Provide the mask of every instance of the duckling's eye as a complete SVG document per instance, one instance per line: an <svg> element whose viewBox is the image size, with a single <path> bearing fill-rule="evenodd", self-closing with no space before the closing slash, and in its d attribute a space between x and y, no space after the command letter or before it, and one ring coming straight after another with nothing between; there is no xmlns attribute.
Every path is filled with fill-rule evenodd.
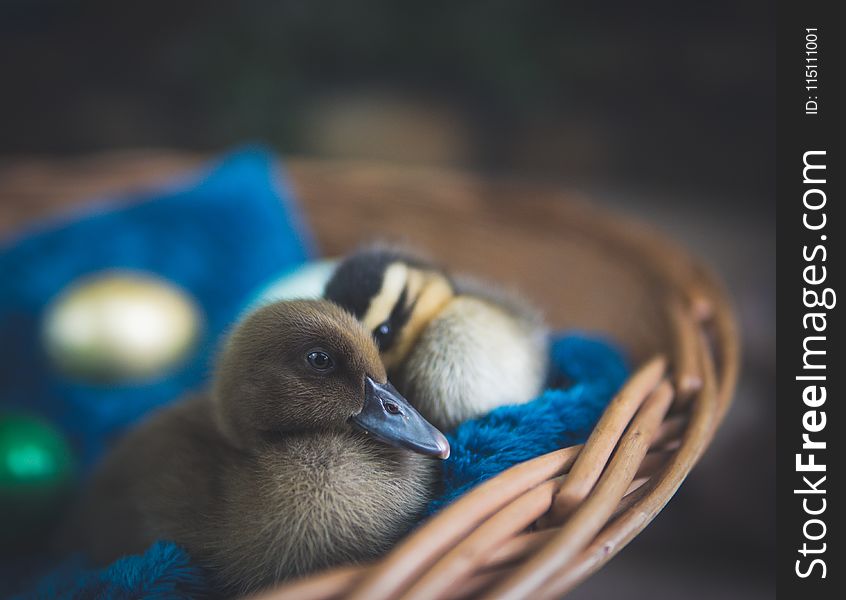
<svg viewBox="0 0 846 600"><path fill-rule="evenodd" d="M307 356L307 360L310 366L314 369L321 372L326 372L332 369L334 365L334 361L328 353L318 350L310 352Z"/></svg>
<svg viewBox="0 0 846 600"><path fill-rule="evenodd" d="M389 347L392 336L393 330L389 321L385 321L372 331L378 346L383 350Z"/></svg>
<svg viewBox="0 0 846 600"><path fill-rule="evenodd" d="M383 405L387 412L394 415L402 413L398 405L393 402L389 401L383 401Z"/></svg>

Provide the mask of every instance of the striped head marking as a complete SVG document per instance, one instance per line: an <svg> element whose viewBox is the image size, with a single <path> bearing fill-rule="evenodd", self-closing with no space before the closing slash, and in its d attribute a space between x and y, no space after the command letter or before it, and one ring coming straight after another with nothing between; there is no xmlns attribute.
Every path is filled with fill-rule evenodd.
<svg viewBox="0 0 846 600"><path fill-rule="evenodd" d="M455 294L447 277L440 271L416 259L389 252L370 250L354 255L344 262L327 285L325 296L354 313L372 333L379 347L385 366L389 371L403 360L429 322Z"/></svg>

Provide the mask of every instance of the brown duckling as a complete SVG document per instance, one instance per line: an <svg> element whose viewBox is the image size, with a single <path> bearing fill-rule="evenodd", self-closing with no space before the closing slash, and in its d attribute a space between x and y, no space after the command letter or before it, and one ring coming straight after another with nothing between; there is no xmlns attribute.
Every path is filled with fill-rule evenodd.
<svg viewBox="0 0 846 600"><path fill-rule="evenodd" d="M210 394L183 401L163 410L126 436L102 464L80 506L74 528L93 557L102 564L127 553L140 552L157 539L169 539L183 546L195 561L207 568L216 585L233 594L258 590L280 580L334 565L369 560L388 550L421 516L435 484L437 465L430 457L446 458L450 452L446 438L416 412L388 381L373 339L357 320L332 302L318 300L281 302L258 309L236 327L224 345L217 364Z"/></svg>
<svg viewBox="0 0 846 600"><path fill-rule="evenodd" d="M417 255L404 250L382 245L363 248L342 261L326 285L324 296L350 310L374 336L391 379L422 414L440 429L448 430L465 420L479 416L500 405L527 402L538 394L545 383L548 360L548 331L537 311L525 300L477 280L454 276Z"/></svg>

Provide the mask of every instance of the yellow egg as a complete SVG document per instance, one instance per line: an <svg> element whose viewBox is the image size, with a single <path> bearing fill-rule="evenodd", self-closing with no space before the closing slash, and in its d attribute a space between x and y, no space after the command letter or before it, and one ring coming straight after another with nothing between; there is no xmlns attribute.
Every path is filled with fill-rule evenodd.
<svg viewBox="0 0 846 600"><path fill-rule="evenodd" d="M79 280L64 290L49 306L44 323L44 338L47 352L56 367L68 375L87 380L109 383L147 378L163 374L183 361L198 337L201 325L201 316L197 306L185 292L166 281L146 274L127 271L109 271Z"/></svg>

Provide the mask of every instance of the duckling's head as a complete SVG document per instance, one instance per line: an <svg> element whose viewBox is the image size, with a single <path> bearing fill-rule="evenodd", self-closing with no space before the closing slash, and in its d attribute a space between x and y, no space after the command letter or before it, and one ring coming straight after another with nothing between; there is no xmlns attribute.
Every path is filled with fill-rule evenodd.
<svg viewBox="0 0 846 600"><path fill-rule="evenodd" d="M229 336L218 359L212 390L215 418L220 429L230 442L245 450L279 439L287 433L306 433L353 428L363 430L379 441L423 454L445 458L449 456L449 445L444 436L421 416L390 384L373 338L352 315L334 303L323 300L299 300L273 303L256 310L237 326Z"/></svg>
<svg viewBox="0 0 846 600"><path fill-rule="evenodd" d="M324 296L352 312L372 334L379 348L386 368L391 371L402 362L426 326L455 295L453 285L444 271L416 255L390 247L374 246L359 251L349 256L339 265L326 286Z"/></svg>

